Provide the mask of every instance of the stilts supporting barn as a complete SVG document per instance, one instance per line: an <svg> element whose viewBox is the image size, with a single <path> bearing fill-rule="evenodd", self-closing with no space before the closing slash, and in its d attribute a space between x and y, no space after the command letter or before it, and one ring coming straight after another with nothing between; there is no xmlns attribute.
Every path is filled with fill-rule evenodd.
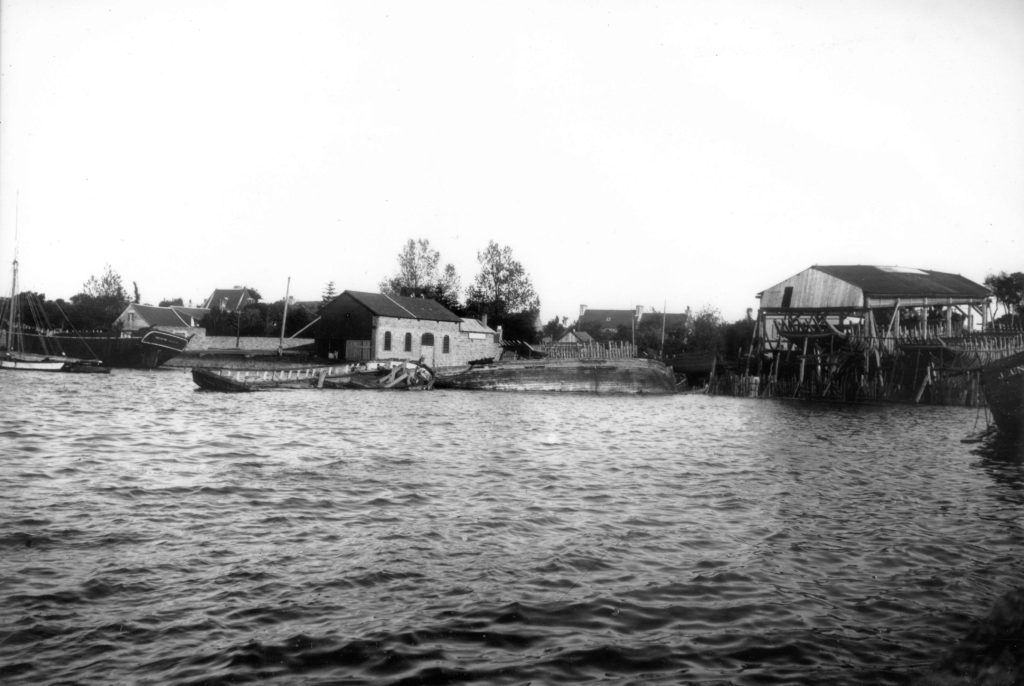
<svg viewBox="0 0 1024 686"><path fill-rule="evenodd" d="M746 374L759 395L815 398L831 400L888 400L972 405L982 402L978 369L983 363L1024 349L1024 335L1019 331L994 331L989 325L990 292L987 287L955 274L908 268L855 265L812 267L757 294L761 302Z"/></svg>

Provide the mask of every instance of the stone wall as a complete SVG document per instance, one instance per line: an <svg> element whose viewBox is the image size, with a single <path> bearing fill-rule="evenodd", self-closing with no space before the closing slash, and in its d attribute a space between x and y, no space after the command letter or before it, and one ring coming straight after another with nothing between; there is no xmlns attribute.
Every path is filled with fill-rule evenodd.
<svg viewBox="0 0 1024 686"><path fill-rule="evenodd" d="M238 338L234 336L207 336L204 329L193 330L193 332L198 331L189 342L186 351L199 351L223 349L237 349L263 351L276 351L281 342L280 337L249 337L245 336ZM308 338L285 338L283 342L284 350L313 344L314 339Z"/></svg>

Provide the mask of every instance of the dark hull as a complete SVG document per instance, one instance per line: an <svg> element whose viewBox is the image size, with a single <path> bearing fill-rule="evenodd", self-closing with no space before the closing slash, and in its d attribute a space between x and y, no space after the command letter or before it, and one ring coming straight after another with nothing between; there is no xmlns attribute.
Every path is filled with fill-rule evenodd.
<svg viewBox="0 0 1024 686"><path fill-rule="evenodd" d="M1001 434L1018 438L1024 436L1024 353L1019 353L986 365L982 370L982 379L986 401Z"/></svg>
<svg viewBox="0 0 1024 686"><path fill-rule="evenodd" d="M104 367L144 369L154 369L180 354L190 339L179 335L158 331L150 331L140 337L92 336L50 336L24 334L20 338L25 351L38 354L62 355L87 360L99 360Z"/></svg>
<svg viewBox="0 0 1024 686"><path fill-rule="evenodd" d="M434 387L469 390L557 392L608 394L669 394L675 392L675 379L670 369L660 362L642 359L615 359L611 360L540 360L499 362L486 365L476 365L452 372L438 372Z"/></svg>

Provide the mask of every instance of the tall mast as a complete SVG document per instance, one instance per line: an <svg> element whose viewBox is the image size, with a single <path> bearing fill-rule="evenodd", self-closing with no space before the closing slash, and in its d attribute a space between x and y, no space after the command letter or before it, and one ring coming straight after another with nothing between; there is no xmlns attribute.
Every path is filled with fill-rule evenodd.
<svg viewBox="0 0 1024 686"><path fill-rule="evenodd" d="M286 292L284 300L284 308L283 312L280 337L279 347L278 351L280 355L283 351L283 345L288 308L289 293L290 287L290 276L287 277Z"/></svg>

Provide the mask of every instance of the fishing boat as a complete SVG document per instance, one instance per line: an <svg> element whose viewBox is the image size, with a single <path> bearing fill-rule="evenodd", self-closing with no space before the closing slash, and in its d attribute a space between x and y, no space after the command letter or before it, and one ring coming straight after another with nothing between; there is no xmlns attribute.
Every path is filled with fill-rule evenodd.
<svg viewBox="0 0 1024 686"><path fill-rule="evenodd" d="M10 311L8 315L5 350L0 358L0 369L24 371L51 372L61 372L77 361L63 356L53 356L45 354L35 354L24 350L23 339L21 331L20 310L17 287L18 279L18 261L15 257L12 268L12 282L11 297L9 303Z"/></svg>
<svg viewBox="0 0 1024 686"><path fill-rule="evenodd" d="M669 394L675 392L676 387L674 375L671 369L659 361L639 358L617 359L540 359L489 361L458 368L438 370L435 381L436 388L474 390L556 392L611 394Z"/></svg>
<svg viewBox="0 0 1024 686"><path fill-rule="evenodd" d="M1015 438L1024 437L1024 351L986 364L982 369L982 382L986 400L1000 434Z"/></svg>
<svg viewBox="0 0 1024 686"><path fill-rule="evenodd" d="M247 392L292 389L369 389L428 390L432 387L434 378L430 369L419 363L405 360L389 360L368 363L312 366L270 365L260 368L192 368L192 379L201 390L225 392Z"/></svg>

